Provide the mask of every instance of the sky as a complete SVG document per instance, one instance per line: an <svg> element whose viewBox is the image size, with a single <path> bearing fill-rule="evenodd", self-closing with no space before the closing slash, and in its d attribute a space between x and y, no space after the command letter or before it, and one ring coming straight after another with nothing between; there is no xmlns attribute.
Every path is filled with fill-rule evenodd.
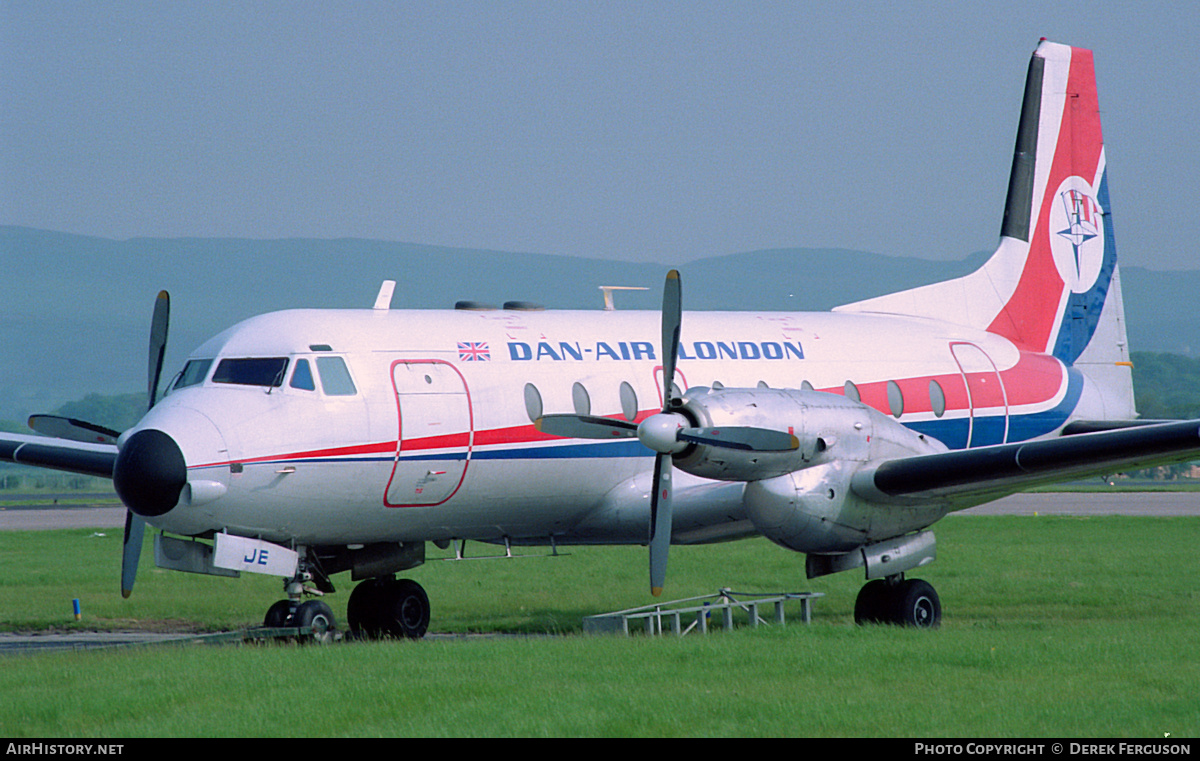
<svg viewBox="0 0 1200 761"><path fill-rule="evenodd" d="M1200 268L1200 215L1196 211L1200 109L1200 4L1173 2L767 2L262 2L121 2L0 0L0 223L120 239L135 237L359 238L669 264L720 255L783 247L835 247L930 259L958 259L996 245L1028 58L1041 37L1094 50L1108 158L1113 218L1122 263L1162 270Z"/></svg>

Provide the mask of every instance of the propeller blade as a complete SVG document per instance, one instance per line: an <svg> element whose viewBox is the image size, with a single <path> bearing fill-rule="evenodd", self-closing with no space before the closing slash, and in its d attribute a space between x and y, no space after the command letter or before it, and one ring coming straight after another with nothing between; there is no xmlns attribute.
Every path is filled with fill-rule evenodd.
<svg viewBox="0 0 1200 761"><path fill-rule="evenodd" d="M153 407L157 400L157 392L164 361L169 325L170 299L167 291L161 290L157 296L153 312L149 344L148 387L148 408Z"/></svg>
<svg viewBox="0 0 1200 761"><path fill-rule="evenodd" d="M677 363L682 313L681 300L681 282L678 270L671 270L667 275L664 286L662 317L663 386L664 412L670 408L675 370Z"/></svg>
<svg viewBox="0 0 1200 761"><path fill-rule="evenodd" d="M541 432L551 435L569 438L602 439L625 438L637 438L638 425L624 420L600 417L565 414L543 415L534 422L535 428Z"/></svg>
<svg viewBox="0 0 1200 761"><path fill-rule="evenodd" d="M761 452L792 451L799 448L798 438L792 434L766 429L750 427L730 427L710 428L681 428L676 435L678 439L687 442L723 448Z"/></svg>
<svg viewBox="0 0 1200 761"><path fill-rule="evenodd" d="M157 295L153 311L149 340L147 409L153 408L157 401L158 389L165 357L169 325L170 302L169 293L163 289ZM146 524L141 516L127 509L123 547L121 588L123 597L127 599L131 596L136 576L144 538Z"/></svg>
<svg viewBox="0 0 1200 761"><path fill-rule="evenodd" d="M145 523L142 517L128 510L127 511L124 534L121 580L121 590L123 598L129 598L132 592L142 548L145 531Z"/></svg>
<svg viewBox="0 0 1200 761"><path fill-rule="evenodd" d="M665 580L672 528L672 468L669 454L656 454L655 461L651 502L651 513L649 545L650 549L650 576L651 594L656 597L661 595Z"/></svg>
<svg viewBox="0 0 1200 761"><path fill-rule="evenodd" d="M75 441L91 443L115 444L120 432L98 425L76 419L50 415L33 415L28 420L29 427L36 432L43 435Z"/></svg>
<svg viewBox="0 0 1200 761"><path fill-rule="evenodd" d="M668 272L664 284L661 323L661 350L663 358L663 414L655 417L659 425L650 424L639 431L639 437L656 451L651 499L650 532L650 579L652 596L661 595L665 580L671 535L672 513L672 481L673 469L670 450L666 442L655 441L657 437L666 434L676 425L666 414L672 406L675 370L677 363L682 314L682 292L679 272L673 269Z"/></svg>

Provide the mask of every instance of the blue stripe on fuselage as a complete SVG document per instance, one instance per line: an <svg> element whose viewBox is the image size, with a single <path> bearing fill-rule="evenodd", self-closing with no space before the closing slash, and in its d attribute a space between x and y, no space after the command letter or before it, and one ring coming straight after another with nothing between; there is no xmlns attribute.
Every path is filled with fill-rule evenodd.
<svg viewBox="0 0 1200 761"><path fill-rule="evenodd" d="M1025 414L1009 416L1007 442L1015 442L1029 440L1049 433L1062 426L1074 410L1081 396L1084 384L1084 378L1081 372L1072 367L1067 367L1067 390L1062 400L1053 408ZM906 424L911 430L938 439L951 449L966 449L970 422L969 418L955 418L923 421ZM972 443L973 447L1002 443L1002 433L1005 422L1005 415L984 415L974 418L975 431Z"/></svg>

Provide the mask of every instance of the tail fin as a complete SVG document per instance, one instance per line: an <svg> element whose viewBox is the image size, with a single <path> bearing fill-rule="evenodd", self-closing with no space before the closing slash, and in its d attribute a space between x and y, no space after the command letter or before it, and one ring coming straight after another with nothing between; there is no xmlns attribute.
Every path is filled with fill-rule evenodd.
<svg viewBox="0 0 1200 761"><path fill-rule="evenodd" d="M999 245L995 253L979 270L965 277L839 307L835 311L898 313L960 323L1002 335L1024 350L1050 354L1082 371L1100 386L1108 416L1131 414L1133 407L1124 316L1111 213L1092 52L1042 40L1030 61Z"/></svg>

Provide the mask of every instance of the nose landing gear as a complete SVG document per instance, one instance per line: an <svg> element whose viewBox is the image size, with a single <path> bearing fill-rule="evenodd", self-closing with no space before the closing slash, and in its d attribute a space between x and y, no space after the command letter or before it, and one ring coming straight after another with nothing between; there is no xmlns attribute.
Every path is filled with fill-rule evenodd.
<svg viewBox="0 0 1200 761"><path fill-rule="evenodd" d="M284 581L286 599L279 600L269 608L264 618L263 626L267 628L297 628L309 632L300 638L315 642L326 643L335 640L337 629L336 619L329 605L318 599L300 601L305 593L318 594L334 591L332 585L317 563L310 558L305 548L299 548L300 559L295 576ZM318 588L314 590L306 586L306 582L315 582Z"/></svg>
<svg viewBox="0 0 1200 761"><path fill-rule="evenodd" d="M322 600L310 600L297 604L291 600L285 599L277 602L269 609L264 619L264 628L306 628L311 629L310 639L315 642L328 642L333 640L337 629L335 617L330 607Z"/></svg>

